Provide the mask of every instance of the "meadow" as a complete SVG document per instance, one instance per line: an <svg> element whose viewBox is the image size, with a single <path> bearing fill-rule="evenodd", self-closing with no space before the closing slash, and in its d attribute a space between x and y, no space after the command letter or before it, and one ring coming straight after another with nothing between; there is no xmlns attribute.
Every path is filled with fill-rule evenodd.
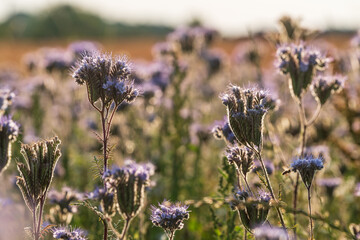
<svg viewBox="0 0 360 240"><path fill-rule="evenodd" d="M278 23L278 32L268 32L238 39L223 38L216 30L201 25L178 28L166 37L94 39L88 40L0 40L0 224L0 240L43 239L136 240L169 239L227 239L360 239L360 34L344 32L326 33L302 27L301 23L285 16Z"/></svg>

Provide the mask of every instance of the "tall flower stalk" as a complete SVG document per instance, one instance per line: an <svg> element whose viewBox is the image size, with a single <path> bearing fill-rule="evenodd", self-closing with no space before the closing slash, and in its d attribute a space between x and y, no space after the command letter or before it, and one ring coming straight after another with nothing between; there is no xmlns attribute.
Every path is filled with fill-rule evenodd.
<svg viewBox="0 0 360 240"><path fill-rule="evenodd" d="M101 120L102 132L101 140L103 145L103 168L100 174L103 175L108 170L109 148L109 139L111 126L114 115L120 105L124 102L132 103L139 94L139 91L133 87L133 82L129 80L131 69L126 57L118 57L114 59L111 55L100 54L96 53L87 53L76 65L73 71L73 77L77 83L81 85L85 84L87 88L88 99L93 108L99 112ZM108 225L106 219L103 219L104 229L104 240L107 240Z"/></svg>
<svg viewBox="0 0 360 240"><path fill-rule="evenodd" d="M32 214L33 220L32 236L36 240L40 239L42 234L42 217L46 198L53 176L56 164L61 155L59 147L61 140L57 137L52 138L54 139L38 142L32 145L21 145L21 153L26 163L18 163L17 166L20 175L17 179L16 185L17 184L21 191L25 202Z"/></svg>
<svg viewBox="0 0 360 240"><path fill-rule="evenodd" d="M314 77L318 72L322 72L326 70L329 60L318 51L313 49L310 49L301 44L297 45L293 44L280 46L277 51L277 66L281 73L288 76L289 87L292 97L297 104L300 123L300 157L304 157L306 142L307 129L313 124L319 115L322 107L333 93L341 90L344 81L344 77L338 76L322 76ZM304 94L311 88L312 93L317 102L317 107L311 118L307 119L303 102ZM298 195L299 173L297 173L294 188L293 202L294 224L296 226L297 221L297 207ZM296 227L294 227L294 234L296 238Z"/></svg>
<svg viewBox="0 0 360 240"><path fill-rule="evenodd" d="M243 89L237 86L232 86L229 92L222 96L222 102L227 108L227 113L229 122L231 129L235 136L238 144L246 147L252 150L258 158L265 176L266 186L270 193L272 198L276 202L278 202L274 193L267 170L261 155L263 136L263 121L264 117L272 103L266 92L253 89ZM277 212L282 226L285 230L286 228L285 223L279 207L275 206Z"/></svg>
<svg viewBox="0 0 360 240"><path fill-rule="evenodd" d="M291 165L291 170L295 172L298 172L301 177L304 184L307 189L308 199L309 219L310 231L309 235L310 239L314 239L313 232L313 224L311 208L311 188L314 177L316 171L321 170L323 167L323 159L321 158L314 158L314 157L310 155L303 158L295 159Z"/></svg>

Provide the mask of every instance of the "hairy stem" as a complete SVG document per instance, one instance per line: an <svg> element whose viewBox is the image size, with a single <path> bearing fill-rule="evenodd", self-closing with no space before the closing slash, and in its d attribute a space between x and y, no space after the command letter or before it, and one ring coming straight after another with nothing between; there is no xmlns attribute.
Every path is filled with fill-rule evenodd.
<svg viewBox="0 0 360 240"><path fill-rule="evenodd" d="M301 98L298 103L298 108L300 123L300 157L303 157L305 149L306 143L306 132L307 128L305 111L304 108L302 104L302 98ZM294 226L295 226L293 230L294 232L295 240L297 237L296 233L297 229L296 225L297 223L297 204L298 196L299 178L299 174L297 171L296 175L296 179L294 187L293 202L293 207L294 213L293 211L294 216L293 221L294 219Z"/></svg>
<svg viewBox="0 0 360 240"><path fill-rule="evenodd" d="M277 204L278 200L277 200L272 187L271 184L268 173L267 172L265 165L261 156L261 153L257 151L254 151L257 153L259 161L260 161L261 165L262 168L264 173L267 185L268 190L269 190L271 195L273 199ZM280 209L279 206L275 206L276 209L282 226L286 232L286 226Z"/></svg>
<svg viewBox="0 0 360 240"><path fill-rule="evenodd" d="M102 220L104 228L103 240L107 240L108 232L108 225L107 220L103 219Z"/></svg>
<svg viewBox="0 0 360 240"><path fill-rule="evenodd" d="M120 240L126 240L126 236L130 225L131 219L132 218L126 218L124 227L123 228L121 235Z"/></svg>

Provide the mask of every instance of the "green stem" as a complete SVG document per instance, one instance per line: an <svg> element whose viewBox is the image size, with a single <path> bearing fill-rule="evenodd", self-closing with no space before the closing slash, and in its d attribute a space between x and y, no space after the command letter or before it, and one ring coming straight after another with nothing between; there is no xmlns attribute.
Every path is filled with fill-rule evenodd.
<svg viewBox="0 0 360 240"><path fill-rule="evenodd" d="M265 165L261 156L261 153L256 151L257 154L263 170L265 177L267 185L268 190L269 190L272 197L275 202L278 203L278 200L277 200L272 187L271 184L268 173L267 172ZM277 212L282 226L286 232L286 226L281 212L279 207L277 206L275 206Z"/></svg>
<svg viewBox="0 0 360 240"><path fill-rule="evenodd" d="M130 225L131 220L130 218L126 218L124 227L123 228L121 235L120 240L126 240L126 236Z"/></svg>
<svg viewBox="0 0 360 240"><path fill-rule="evenodd" d="M314 239L313 236L314 238L313 233L313 224L311 210L311 186L309 186L307 190L308 190L308 201L309 215L310 231L310 239L312 240Z"/></svg>

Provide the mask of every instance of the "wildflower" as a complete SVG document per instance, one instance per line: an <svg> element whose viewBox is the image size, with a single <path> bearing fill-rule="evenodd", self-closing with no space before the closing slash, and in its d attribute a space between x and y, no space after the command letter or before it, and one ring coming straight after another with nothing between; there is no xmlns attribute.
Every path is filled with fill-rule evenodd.
<svg viewBox="0 0 360 240"><path fill-rule="evenodd" d="M125 57L119 57L114 59L109 55L103 55L92 53L87 53L77 64L73 71L73 77L79 85L86 84L89 98L89 101L93 104L100 99L104 105L109 105L113 100L118 107L123 101L128 102L132 102L139 94L138 90L134 88L133 83L129 81L130 71L130 65Z"/></svg>
<svg viewBox="0 0 360 240"><path fill-rule="evenodd" d="M333 93L341 91L342 89L346 78L342 76L319 76L317 77L316 77L311 89L313 95L316 99L321 105L324 105L328 99Z"/></svg>
<svg viewBox="0 0 360 240"><path fill-rule="evenodd" d="M189 220L189 211L187 210L189 206L183 205L180 203L173 204L165 200L160 204L159 202L159 208L152 206L151 209L152 213L150 218L152 222L155 226L160 227L164 230L169 239L170 240L174 239L174 235L177 230L181 230L184 226L184 220Z"/></svg>
<svg viewBox="0 0 360 240"><path fill-rule="evenodd" d="M95 199L100 202L100 211L107 216L110 217L114 216L116 214L115 195L112 191L108 191L104 188L97 188L87 196L90 199Z"/></svg>
<svg viewBox="0 0 360 240"><path fill-rule="evenodd" d="M283 228L280 228L271 226L267 226L263 225L265 226L256 227L254 230L254 235L256 240L286 240L288 239L287 234Z"/></svg>
<svg viewBox="0 0 360 240"><path fill-rule="evenodd" d="M49 191L48 198L50 203L55 206L50 208L50 218L53 223L58 223L67 225L70 224L71 220L72 220L73 214L77 212L78 208L76 205L72 205L71 203L82 199L82 195L71 189L67 187L63 187L61 192L60 192L53 190Z"/></svg>
<svg viewBox="0 0 360 240"><path fill-rule="evenodd" d="M53 236L55 239L72 240L86 240L86 232L83 230L78 228L73 230L69 229L65 227L58 227L60 228L55 228L53 231Z"/></svg>
<svg viewBox="0 0 360 240"><path fill-rule="evenodd" d="M324 161L322 157L316 158L311 155L308 155L303 158L295 159L291 165L291 170L295 172L298 171L305 185L308 189L310 188L316 171L322 169L323 167L323 161Z"/></svg>
<svg viewBox="0 0 360 240"><path fill-rule="evenodd" d="M117 208L120 214L125 220L130 221L136 216L144 205L145 191L146 187L150 186L150 176L154 175L155 167L150 163L142 164L138 164L131 160L127 160L122 168L115 167L111 170L109 170L104 174L103 178L107 188L115 193Z"/></svg>
<svg viewBox="0 0 360 240"><path fill-rule="evenodd" d="M175 48L175 49L179 49L181 52L186 53L190 53L194 51L195 47L195 37L194 32L192 32L190 28L178 28L173 32L168 35L168 41L174 44Z"/></svg>
<svg viewBox="0 0 360 240"><path fill-rule="evenodd" d="M212 132L215 138L219 139L223 139L227 142L231 144L235 144L235 136L230 127L226 118L226 116L223 121L219 121L214 124L215 125L212 130Z"/></svg>
<svg viewBox="0 0 360 240"><path fill-rule="evenodd" d="M304 92L307 90L311 83L314 75L317 71L323 71L326 69L329 59L323 56L318 50L309 49L302 44L298 45L291 44L293 45L285 45L278 47L277 52L277 66L280 72L286 75L289 74L289 87L294 98L300 99Z"/></svg>
<svg viewBox="0 0 360 240"><path fill-rule="evenodd" d="M256 196L246 190L239 190L234 193L233 197L230 201L230 205L233 211L238 211L241 220L246 229L251 232L251 230L257 226L262 225L266 221L270 208L269 204L271 199L271 195L267 192L260 190Z"/></svg>
<svg viewBox="0 0 360 240"><path fill-rule="evenodd" d="M263 119L269 108L270 107L267 95L267 93L263 91L259 91L255 89L243 89L237 86L232 86L230 92L226 94L222 95L222 102L227 108L228 115L228 119L231 129L239 143L251 148L256 148L260 149L262 145L263 123Z"/></svg>
<svg viewBox="0 0 360 240"><path fill-rule="evenodd" d="M352 223L349 227L350 231L354 237L354 239L359 240L360 238L360 224L356 224Z"/></svg>
<svg viewBox="0 0 360 240"><path fill-rule="evenodd" d="M60 149L58 148L61 142L58 137L54 137L53 139L45 141L38 142L32 145L23 144L20 151L26 163L18 163L17 166L20 175L17 179L16 183L20 189L26 204L33 215L35 228L33 229L33 233L35 240L38 240L40 236L40 231L42 212L46 197L52 180L55 167L57 162L61 155ZM37 209L41 209L38 212Z"/></svg>
<svg viewBox="0 0 360 240"><path fill-rule="evenodd" d="M0 114L0 173L7 168L10 162L11 158L11 143L15 141L16 140L19 133L19 125L10 118L12 117L6 116L1 116Z"/></svg>
<svg viewBox="0 0 360 240"><path fill-rule="evenodd" d="M241 148L237 146L233 146L235 147L228 148L226 152L227 154L228 163L234 165L246 178L247 173L250 172L251 169L253 165L254 157L254 152L250 149L245 147Z"/></svg>

